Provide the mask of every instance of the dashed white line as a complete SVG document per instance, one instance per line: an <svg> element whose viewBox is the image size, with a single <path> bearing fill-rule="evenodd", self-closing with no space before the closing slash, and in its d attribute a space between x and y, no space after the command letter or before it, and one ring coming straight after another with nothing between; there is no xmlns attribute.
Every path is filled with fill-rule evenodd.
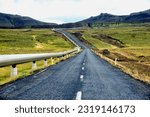
<svg viewBox="0 0 150 117"><path fill-rule="evenodd" d="M83 81L84 76L82 75L80 75L80 80Z"/></svg>
<svg viewBox="0 0 150 117"><path fill-rule="evenodd" d="M82 92L80 91L78 91L76 96L76 100L81 100L82 98Z"/></svg>
<svg viewBox="0 0 150 117"><path fill-rule="evenodd" d="M85 63L82 64L85 65Z"/></svg>
<svg viewBox="0 0 150 117"><path fill-rule="evenodd" d="M82 70L84 70L84 67L82 67Z"/></svg>

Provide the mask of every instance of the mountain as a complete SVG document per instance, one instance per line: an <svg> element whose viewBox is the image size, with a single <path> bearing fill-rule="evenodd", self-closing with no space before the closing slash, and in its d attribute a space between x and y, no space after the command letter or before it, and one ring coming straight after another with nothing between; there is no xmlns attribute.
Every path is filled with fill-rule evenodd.
<svg viewBox="0 0 150 117"><path fill-rule="evenodd" d="M100 15L92 17L89 18L78 22L73 23L69 23L58 25L54 23L47 23L39 21L29 17L19 16L20 15L15 15L0 13L0 28L24 28L28 27L35 28L72 28L76 27L91 26L91 24L96 23L141 23L150 22L150 9L148 10L142 11L140 12L132 13L129 15L121 15L123 16L114 15L106 13L101 13Z"/></svg>
<svg viewBox="0 0 150 117"><path fill-rule="evenodd" d="M131 13L130 15L121 15L123 16L114 15L106 13L101 13L100 15L93 17L91 17L87 19L77 22L80 23L84 24L93 23L115 23L119 22L126 23L139 23L150 22L150 9L148 10L135 13Z"/></svg>
<svg viewBox="0 0 150 117"><path fill-rule="evenodd" d="M15 15L0 13L0 28L20 28L31 27L36 28L40 27L38 28L42 27L40 28L44 27L42 28L47 27L52 27L58 24L51 23L47 23L39 21L29 17L19 16L20 15Z"/></svg>

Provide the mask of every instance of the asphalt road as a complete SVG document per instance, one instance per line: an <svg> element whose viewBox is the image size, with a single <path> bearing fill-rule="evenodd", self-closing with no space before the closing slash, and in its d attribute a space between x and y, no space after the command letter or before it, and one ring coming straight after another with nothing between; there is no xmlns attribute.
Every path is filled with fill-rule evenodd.
<svg viewBox="0 0 150 117"><path fill-rule="evenodd" d="M35 74L0 88L0 99L9 99L9 100L13 99L17 100L23 99L27 99L50 100L72 100L76 99L89 100L97 100L108 99L112 100L117 99L132 100L150 99L150 85L148 85L132 78L132 77L124 73L120 70L97 56L87 47L83 44L75 37L66 32L63 32L68 36L84 49L82 52L72 57L65 61L61 62L54 66L49 67Z"/></svg>

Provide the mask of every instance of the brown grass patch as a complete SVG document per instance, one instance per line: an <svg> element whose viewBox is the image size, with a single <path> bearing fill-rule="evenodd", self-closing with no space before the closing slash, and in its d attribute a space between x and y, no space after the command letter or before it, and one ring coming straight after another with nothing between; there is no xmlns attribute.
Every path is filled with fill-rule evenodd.
<svg viewBox="0 0 150 117"><path fill-rule="evenodd" d="M95 51L94 49L95 53L100 54L101 57L109 62L113 65L118 67L123 71L126 73L127 73L137 79L145 82L150 84L150 57L148 56L136 56L132 57L132 59L130 56L126 56L124 55L129 55L129 53L125 54L122 54L115 52L107 50L108 51L110 51L105 53L104 54L104 50L102 51L97 50ZM115 64L115 60L117 57L117 64ZM131 55L133 56L133 54Z"/></svg>

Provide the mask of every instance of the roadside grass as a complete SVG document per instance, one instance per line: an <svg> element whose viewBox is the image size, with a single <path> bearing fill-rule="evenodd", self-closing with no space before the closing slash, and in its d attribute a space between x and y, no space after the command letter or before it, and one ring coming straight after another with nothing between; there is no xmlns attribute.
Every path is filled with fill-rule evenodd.
<svg viewBox="0 0 150 117"><path fill-rule="evenodd" d="M34 73L38 72L38 71L50 66L55 65L60 62L65 60L68 59L68 56L65 56L58 59L59 58L53 58L53 64L50 58L49 60L48 58L47 62L48 62L47 66L44 66L44 60L40 61L37 61L36 63L37 67L36 69L32 69L32 62L21 64L17 65L18 72L18 76L16 77L10 77L10 72L11 68L10 66L6 67L4 67L0 68L1 73L0 76L0 85L4 85L4 84L12 82L18 79L20 79L30 75ZM70 56L70 57L74 56L74 54L73 52Z"/></svg>
<svg viewBox="0 0 150 117"><path fill-rule="evenodd" d="M0 54L17 54L36 53L50 53L55 52L66 51L74 48L74 45L69 41L61 35L54 32L49 29L0 29ZM13 78L10 78L10 66L0 68L0 85L2 85L11 82L29 75L38 70L44 68L44 61L37 61L37 64L38 68L34 70L30 69L32 68L32 63L28 63L17 65L18 71L18 76ZM64 57L66 58L62 58L59 60L56 59L58 58L54 58L54 64L68 58ZM51 62L51 60L48 60L48 66L52 65Z"/></svg>
<svg viewBox="0 0 150 117"><path fill-rule="evenodd" d="M10 73L11 67L9 66L10 67L6 67L0 68L0 69L3 74L0 75L1 76L0 79L0 85L2 85L9 82L13 81L17 79L19 79L23 77L27 76L31 74L36 70L44 68L44 61L37 61L36 63L37 65L37 69L32 70L32 63L30 63L32 62L28 63L17 65L18 72L18 76L16 77L10 77ZM50 61L48 61L48 65L52 65Z"/></svg>
<svg viewBox="0 0 150 117"><path fill-rule="evenodd" d="M112 26L114 27L106 28L95 28L91 29L73 30L69 31L72 32L80 32L82 35L83 39L87 40L88 42L93 44L96 48L94 51L96 50L97 52L95 53L99 53L108 58L114 61L117 57L117 63L124 67L121 67L121 68L124 72L128 73L135 78L148 83L150 84L150 27L139 26L122 26L118 27ZM124 46L125 47L120 48L116 46L116 48L113 44L113 47L110 43L102 42L102 39L101 41L100 36L96 36L100 38L94 38L94 35L107 35L113 38L122 42ZM108 52L109 53L104 54L104 48L106 50L107 48Z"/></svg>
<svg viewBox="0 0 150 117"><path fill-rule="evenodd" d="M69 30L70 33L76 33L74 32L81 33L82 34L82 38L87 41L95 47L99 49L101 49L110 48L110 49L115 47L110 44L104 42L100 40L96 39L92 37L92 33L93 33L96 31L92 29L86 29L84 30Z"/></svg>
<svg viewBox="0 0 150 117"><path fill-rule="evenodd" d="M85 39L97 48L99 49L112 48L113 46L102 41L96 39L92 37L91 37L90 33L87 32L86 31L82 37Z"/></svg>

